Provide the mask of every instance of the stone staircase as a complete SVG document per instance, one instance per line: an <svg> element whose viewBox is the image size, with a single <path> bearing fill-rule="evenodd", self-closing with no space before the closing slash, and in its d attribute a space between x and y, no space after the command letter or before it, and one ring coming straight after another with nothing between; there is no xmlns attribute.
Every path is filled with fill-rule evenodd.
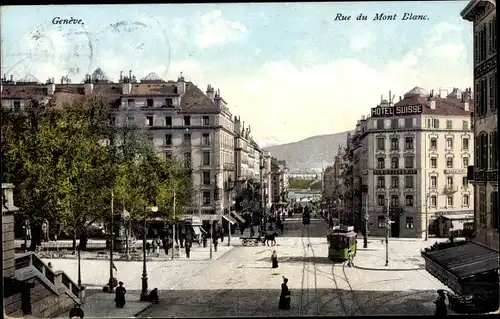
<svg viewBox="0 0 500 319"><path fill-rule="evenodd" d="M75 303L83 304L85 296L85 288L77 285L67 274L62 271L53 271L33 252L20 254L15 257L15 279L21 282L28 283L33 287L30 291L31 312L32 316L39 318L50 318L67 311L72 308ZM18 294L5 299L5 313L12 317L23 316L21 308L21 301Z"/></svg>

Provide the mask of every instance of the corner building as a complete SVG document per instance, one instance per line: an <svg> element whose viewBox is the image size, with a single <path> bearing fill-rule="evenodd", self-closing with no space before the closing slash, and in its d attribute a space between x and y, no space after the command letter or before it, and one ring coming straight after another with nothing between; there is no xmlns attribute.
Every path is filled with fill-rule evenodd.
<svg viewBox="0 0 500 319"><path fill-rule="evenodd" d="M435 94L416 86L396 102L384 100L377 107L372 109L372 115L359 121L352 139L353 143L351 147L357 163L361 167L359 176L353 176L359 179L359 193L361 207L357 206L358 215L368 211L369 234L373 236L384 236L386 232L385 223L386 210L389 209L392 222L389 236L396 237L424 238L427 231L433 232L434 221L439 215L462 221L454 225L455 229L463 226L463 219L472 219L473 207L472 195L473 189L467 178L467 168L473 157L473 137L470 124L472 103L469 89L462 91L456 88L448 92L443 90ZM358 222L367 217L359 216Z"/></svg>

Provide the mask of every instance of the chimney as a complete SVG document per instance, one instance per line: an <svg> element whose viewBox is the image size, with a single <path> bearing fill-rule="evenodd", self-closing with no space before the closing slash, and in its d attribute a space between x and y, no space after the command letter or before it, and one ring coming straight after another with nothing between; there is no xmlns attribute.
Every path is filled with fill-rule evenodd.
<svg viewBox="0 0 500 319"><path fill-rule="evenodd" d="M122 83L123 81L123 71L120 71L119 83Z"/></svg>
<svg viewBox="0 0 500 319"><path fill-rule="evenodd" d="M13 75L10 75L10 81L13 82L14 82L14 80Z"/></svg>
<svg viewBox="0 0 500 319"><path fill-rule="evenodd" d="M54 81L51 81L51 82L47 84L47 95L49 96L53 96L55 91L55 85Z"/></svg>
<svg viewBox="0 0 500 319"><path fill-rule="evenodd" d="M185 94L186 90L186 84L184 80L184 77L182 75L182 71L180 75L178 78L178 80L176 84L178 93L181 97Z"/></svg>
<svg viewBox="0 0 500 319"><path fill-rule="evenodd" d="M399 101L403 100L402 99L401 95L400 97L399 95Z"/></svg>
<svg viewBox="0 0 500 319"><path fill-rule="evenodd" d="M91 80L91 76L89 75L87 75L87 80L84 85L84 91L85 95L89 95L93 93L93 84Z"/></svg>
<svg viewBox="0 0 500 319"><path fill-rule="evenodd" d="M436 102L435 100L431 100L430 103L430 108L434 110L436 109Z"/></svg>
<svg viewBox="0 0 500 319"><path fill-rule="evenodd" d="M209 97L212 102L214 102L214 91L213 87L209 84L208 84L206 93L207 97Z"/></svg>
<svg viewBox="0 0 500 319"><path fill-rule="evenodd" d="M129 70L129 79L132 79L132 70Z"/></svg>
<svg viewBox="0 0 500 319"><path fill-rule="evenodd" d="M123 95L127 95L131 94L132 84L130 81L124 81L122 84L122 93Z"/></svg>

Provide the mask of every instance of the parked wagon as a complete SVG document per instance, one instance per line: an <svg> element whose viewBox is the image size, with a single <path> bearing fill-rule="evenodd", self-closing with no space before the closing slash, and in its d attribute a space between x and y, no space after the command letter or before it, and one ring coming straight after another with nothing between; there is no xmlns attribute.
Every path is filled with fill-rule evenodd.
<svg viewBox="0 0 500 319"><path fill-rule="evenodd" d="M334 226L332 231L328 232L327 238L329 246L328 253L328 258L335 261L348 261L348 265L352 266L354 257L355 257L357 249L357 233L354 232L354 227L341 225L342 226Z"/></svg>
<svg viewBox="0 0 500 319"><path fill-rule="evenodd" d="M242 240L242 245L245 246L254 245L254 246L258 245L261 241L261 237L240 237L241 242Z"/></svg>

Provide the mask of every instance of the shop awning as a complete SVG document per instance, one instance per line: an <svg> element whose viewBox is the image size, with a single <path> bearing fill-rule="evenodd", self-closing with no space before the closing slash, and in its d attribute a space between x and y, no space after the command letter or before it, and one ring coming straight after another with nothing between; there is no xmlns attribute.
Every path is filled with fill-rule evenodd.
<svg viewBox="0 0 500 319"><path fill-rule="evenodd" d="M201 232L206 233L200 226L199 226L192 226L194 231L196 235L200 235L203 233Z"/></svg>
<svg viewBox="0 0 500 319"><path fill-rule="evenodd" d="M460 279L475 275L481 273L497 269L499 268L499 260L498 253L490 249L474 243L468 243L468 244L435 251L428 252L427 256L442 267L451 272L455 276Z"/></svg>
<svg viewBox="0 0 500 319"><path fill-rule="evenodd" d="M237 223L237 222L234 218L229 215L223 215L221 216L233 225Z"/></svg>
<svg viewBox="0 0 500 319"><path fill-rule="evenodd" d="M245 222L245 219L237 213L234 211L229 212L232 214L235 219L243 223Z"/></svg>

